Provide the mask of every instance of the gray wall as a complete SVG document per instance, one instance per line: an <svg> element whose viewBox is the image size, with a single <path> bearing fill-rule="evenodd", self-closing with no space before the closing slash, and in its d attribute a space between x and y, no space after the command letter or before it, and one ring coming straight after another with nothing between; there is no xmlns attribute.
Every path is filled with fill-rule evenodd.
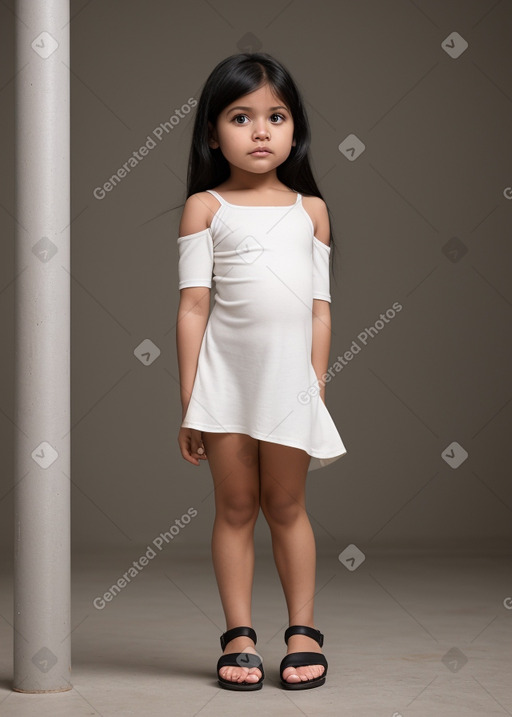
<svg viewBox="0 0 512 717"><path fill-rule="evenodd" d="M510 463L512 287L510 283L512 65L510 42L512 7L508 2L442 1L279 2L263 0L255 6L233 1L175 3L170 2L71 2L72 198L72 532L74 549L148 545L192 507L198 514L172 538L176 543L208 546L214 513L212 481L206 461L197 468L182 460L176 440L181 417L175 338L178 299L176 237L185 191L186 167L194 110L180 120L175 110L197 97L209 72L223 57L245 48L266 50L287 64L305 96L313 137L311 155L320 187L332 212L337 249L337 283L332 285L333 333L330 364L352 347L359 350L327 387L327 405L347 447L348 455L308 477L308 505L319 549L339 553L351 542L360 548L508 550L512 533ZM15 432L13 398L14 197L13 190L13 0L0 4L0 22L4 29L0 71L2 138L0 305L2 327L0 429L2 460L0 524L2 546L12 551L12 440ZM146 142L149 134L156 144L103 200L93 194ZM338 147L352 133L366 146L353 162ZM396 301L403 308L364 343L364 334ZM453 31L459 34L467 48L457 59L442 48ZM455 441L469 454L456 469L442 457ZM152 342L161 353L149 366L136 357L144 340ZM256 540L268 547L268 528L260 515ZM154 132L173 116L174 128L157 139Z"/></svg>

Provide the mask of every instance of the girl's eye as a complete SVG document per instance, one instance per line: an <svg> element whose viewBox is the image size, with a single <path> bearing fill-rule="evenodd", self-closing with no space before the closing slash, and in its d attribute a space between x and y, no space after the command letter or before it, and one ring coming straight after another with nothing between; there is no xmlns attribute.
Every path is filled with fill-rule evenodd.
<svg viewBox="0 0 512 717"><path fill-rule="evenodd" d="M240 118L247 118L247 115L242 114L238 114L233 117L233 122L242 125L247 123L243 122L236 121ZM285 120L284 116L282 114L278 113L273 113L270 118L275 118L275 117L279 118L283 121Z"/></svg>

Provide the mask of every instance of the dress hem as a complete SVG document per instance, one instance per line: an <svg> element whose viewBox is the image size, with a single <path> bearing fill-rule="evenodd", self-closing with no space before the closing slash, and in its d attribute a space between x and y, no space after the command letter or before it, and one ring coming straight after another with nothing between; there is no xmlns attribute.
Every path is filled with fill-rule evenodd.
<svg viewBox="0 0 512 717"><path fill-rule="evenodd" d="M287 443L280 441L271 439L266 435L255 430L250 431L244 427L236 426L228 426L224 427L220 430L213 426L206 424L201 425L197 422L183 421L181 427L194 429L202 431L218 433L229 433L233 432L245 434L257 439L262 440L281 445L287 445L304 451L313 458L320 460L325 460L341 458L347 453L346 448L342 453L337 452L326 456L322 453L309 451L302 446L291 440L285 439Z"/></svg>

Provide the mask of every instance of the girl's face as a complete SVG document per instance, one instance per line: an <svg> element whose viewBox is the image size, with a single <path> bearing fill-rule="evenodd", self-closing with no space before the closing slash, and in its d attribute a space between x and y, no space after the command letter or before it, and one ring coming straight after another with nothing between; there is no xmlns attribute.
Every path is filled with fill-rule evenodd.
<svg viewBox="0 0 512 717"><path fill-rule="evenodd" d="M220 147L223 155L230 165L252 173L263 174L274 170L287 159L295 142L293 137L294 125L291 113L281 100L275 96L267 84L258 89L239 98L222 110L217 119L215 128L209 123L210 135L209 144L213 149ZM258 147L264 147L269 151L265 154L253 154Z"/></svg>

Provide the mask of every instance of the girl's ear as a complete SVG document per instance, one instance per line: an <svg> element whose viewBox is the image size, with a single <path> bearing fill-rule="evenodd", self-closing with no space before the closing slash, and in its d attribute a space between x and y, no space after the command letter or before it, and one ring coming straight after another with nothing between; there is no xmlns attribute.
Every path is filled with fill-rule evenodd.
<svg viewBox="0 0 512 717"><path fill-rule="evenodd" d="M217 138L217 133L211 122L208 121L209 136L208 141L209 146L213 149L219 148L219 144Z"/></svg>

